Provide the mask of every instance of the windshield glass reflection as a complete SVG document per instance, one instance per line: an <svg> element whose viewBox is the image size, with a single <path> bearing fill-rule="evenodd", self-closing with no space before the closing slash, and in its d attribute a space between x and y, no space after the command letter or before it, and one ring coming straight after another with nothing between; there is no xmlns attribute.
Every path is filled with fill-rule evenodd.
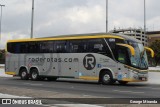
<svg viewBox="0 0 160 107"><path fill-rule="evenodd" d="M135 50L135 56L130 55L131 65L131 66L142 69L148 69L148 63L146 51L144 50L144 46L142 44L133 42L130 41L129 43Z"/></svg>

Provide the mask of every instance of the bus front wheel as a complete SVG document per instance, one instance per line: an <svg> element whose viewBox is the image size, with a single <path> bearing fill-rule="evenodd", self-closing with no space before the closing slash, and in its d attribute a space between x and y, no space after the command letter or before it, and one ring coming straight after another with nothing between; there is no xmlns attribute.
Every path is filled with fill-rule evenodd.
<svg viewBox="0 0 160 107"><path fill-rule="evenodd" d="M25 70L24 68L20 70L20 76L22 80L28 80L29 78L26 68Z"/></svg>
<svg viewBox="0 0 160 107"><path fill-rule="evenodd" d="M38 80L39 80L39 74L37 69L32 69L31 72L31 79L35 81Z"/></svg>
<svg viewBox="0 0 160 107"><path fill-rule="evenodd" d="M102 73L100 77L100 82L104 85L114 84L115 82L115 80L114 80L112 75L111 72L107 71L106 71L102 72Z"/></svg>

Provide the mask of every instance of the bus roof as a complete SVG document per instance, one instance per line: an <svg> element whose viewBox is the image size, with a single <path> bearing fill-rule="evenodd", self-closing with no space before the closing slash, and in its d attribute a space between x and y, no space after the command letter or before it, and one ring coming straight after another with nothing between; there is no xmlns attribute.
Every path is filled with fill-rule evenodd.
<svg viewBox="0 0 160 107"><path fill-rule="evenodd" d="M120 34L112 33L89 33L87 34L78 34L64 35L54 36L39 38L25 39L10 40L7 42L20 42L35 41L41 41L56 40L67 40L82 39L86 39L93 38L91 39L96 38L113 38L122 39L126 39L133 40L133 41L141 43L139 40L135 39L135 38Z"/></svg>

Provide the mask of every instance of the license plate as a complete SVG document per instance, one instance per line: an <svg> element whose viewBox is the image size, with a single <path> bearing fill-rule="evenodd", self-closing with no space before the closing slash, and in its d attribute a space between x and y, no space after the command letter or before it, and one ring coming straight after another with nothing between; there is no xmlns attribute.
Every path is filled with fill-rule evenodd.
<svg viewBox="0 0 160 107"><path fill-rule="evenodd" d="M145 79L147 78L142 78L143 81L147 80Z"/></svg>

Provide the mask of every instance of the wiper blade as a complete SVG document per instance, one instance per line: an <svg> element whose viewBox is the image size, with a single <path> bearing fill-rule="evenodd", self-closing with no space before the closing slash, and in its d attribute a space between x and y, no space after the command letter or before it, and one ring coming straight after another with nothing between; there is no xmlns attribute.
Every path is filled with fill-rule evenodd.
<svg viewBox="0 0 160 107"><path fill-rule="evenodd" d="M144 56L145 51L142 51L140 54L140 58L143 58Z"/></svg>

